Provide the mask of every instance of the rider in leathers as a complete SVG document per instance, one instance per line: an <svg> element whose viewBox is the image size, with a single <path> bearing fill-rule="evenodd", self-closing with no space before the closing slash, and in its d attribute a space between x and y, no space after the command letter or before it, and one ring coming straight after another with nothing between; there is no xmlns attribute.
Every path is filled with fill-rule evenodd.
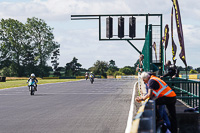
<svg viewBox="0 0 200 133"><path fill-rule="evenodd" d="M34 73L33 72L27 81L27 83L28 83L30 79L34 80L35 82L36 88L35 86L35 91L37 91L37 86L38 80L36 78Z"/></svg>

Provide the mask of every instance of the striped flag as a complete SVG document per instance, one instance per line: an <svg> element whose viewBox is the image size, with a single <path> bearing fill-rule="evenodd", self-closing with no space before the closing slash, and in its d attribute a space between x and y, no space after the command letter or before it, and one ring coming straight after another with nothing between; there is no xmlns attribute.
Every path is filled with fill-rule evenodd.
<svg viewBox="0 0 200 133"><path fill-rule="evenodd" d="M172 45L172 59L174 63L175 66L176 63L176 59L175 59L177 48L177 47L174 41L173 36L173 8L172 6L171 17L171 31Z"/></svg>
<svg viewBox="0 0 200 133"><path fill-rule="evenodd" d="M165 27L165 52L166 50L168 45L169 35L169 30L168 23Z"/></svg>
<svg viewBox="0 0 200 133"><path fill-rule="evenodd" d="M165 63L166 61L166 50L168 45L169 35L169 29L168 24L166 25L164 31L165 29L165 34L164 32L165 36L164 34L165 47Z"/></svg>
<svg viewBox="0 0 200 133"><path fill-rule="evenodd" d="M178 36L180 45L181 51L179 55L179 56L184 63L186 67L187 66L185 54L185 50L184 41L183 34L182 25L180 13L179 7L178 0L172 0L175 11L176 24L177 28Z"/></svg>

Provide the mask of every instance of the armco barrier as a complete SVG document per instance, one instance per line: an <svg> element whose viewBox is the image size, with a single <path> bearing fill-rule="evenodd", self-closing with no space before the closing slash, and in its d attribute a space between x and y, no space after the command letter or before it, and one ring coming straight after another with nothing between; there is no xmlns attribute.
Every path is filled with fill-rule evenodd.
<svg viewBox="0 0 200 133"><path fill-rule="evenodd" d="M59 77L44 77L41 79L59 79Z"/></svg>
<svg viewBox="0 0 200 133"><path fill-rule="evenodd" d="M129 75L125 76L116 76L116 79L136 79L136 76L132 75Z"/></svg>
<svg viewBox="0 0 200 133"><path fill-rule="evenodd" d="M68 76L70 77L59 77L59 79L76 79L76 77Z"/></svg>
<svg viewBox="0 0 200 133"><path fill-rule="evenodd" d="M137 113L137 114L133 120L132 125L131 132L129 133L156 133L156 124L155 117L156 119L155 114L155 101L153 100L148 100L147 98L147 100L143 102L141 107L139 109Z"/></svg>
<svg viewBox="0 0 200 133"><path fill-rule="evenodd" d="M187 78L190 79L200 79L200 74L189 74L188 76L187 74ZM186 75L179 75L179 78L185 78L186 79Z"/></svg>
<svg viewBox="0 0 200 133"><path fill-rule="evenodd" d="M197 79L197 75L189 75L189 79Z"/></svg>
<svg viewBox="0 0 200 133"><path fill-rule="evenodd" d="M76 76L76 79L85 79L85 76Z"/></svg>
<svg viewBox="0 0 200 133"><path fill-rule="evenodd" d="M121 76L122 79L135 79L135 76Z"/></svg>
<svg viewBox="0 0 200 133"><path fill-rule="evenodd" d="M121 76L116 76L116 79L121 79Z"/></svg>

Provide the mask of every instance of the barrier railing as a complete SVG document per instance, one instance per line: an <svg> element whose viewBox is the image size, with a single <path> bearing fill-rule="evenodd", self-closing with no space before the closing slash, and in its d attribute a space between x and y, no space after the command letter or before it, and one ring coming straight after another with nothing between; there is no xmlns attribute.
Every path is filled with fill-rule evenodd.
<svg viewBox="0 0 200 133"><path fill-rule="evenodd" d="M155 101L153 100L148 100L148 99L144 101L138 111L137 114L133 120L132 124L131 133L141 133L145 132L152 133L156 133L156 124L155 117L156 119L155 114Z"/></svg>
<svg viewBox="0 0 200 133"><path fill-rule="evenodd" d="M181 99L184 102L191 107L196 108L194 107L199 107L200 104L199 101L200 103L200 81L188 80L189 79L176 78L172 79L166 78L162 79L174 90L177 95L177 99ZM198 113L200 112L200 108L199 108Z"/></svg>

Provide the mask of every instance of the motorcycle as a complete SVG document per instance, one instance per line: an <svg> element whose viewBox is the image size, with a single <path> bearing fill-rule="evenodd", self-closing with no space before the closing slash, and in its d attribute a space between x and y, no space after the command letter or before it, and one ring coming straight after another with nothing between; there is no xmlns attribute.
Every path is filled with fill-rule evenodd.
<svg viewBox="0 0 200 133"><path fill-rule="evenodd" d="M88 79L88 75L85 75L85 79L87 80Z"/></svg>
<svg viewBox="0 0 200 133"><path fill-rule="evenodd" d="M90 81L92 85L94 81L94 76L92 75L90 75Z"/></svg>
<svg viewBox="0 0 200 133"><path fill-rule="evenodd" d="M29 91L30 91L30 95L34 95L34 94L36 90L36 84L34 80L32 79L30 79L28 83Z"/></svg>

